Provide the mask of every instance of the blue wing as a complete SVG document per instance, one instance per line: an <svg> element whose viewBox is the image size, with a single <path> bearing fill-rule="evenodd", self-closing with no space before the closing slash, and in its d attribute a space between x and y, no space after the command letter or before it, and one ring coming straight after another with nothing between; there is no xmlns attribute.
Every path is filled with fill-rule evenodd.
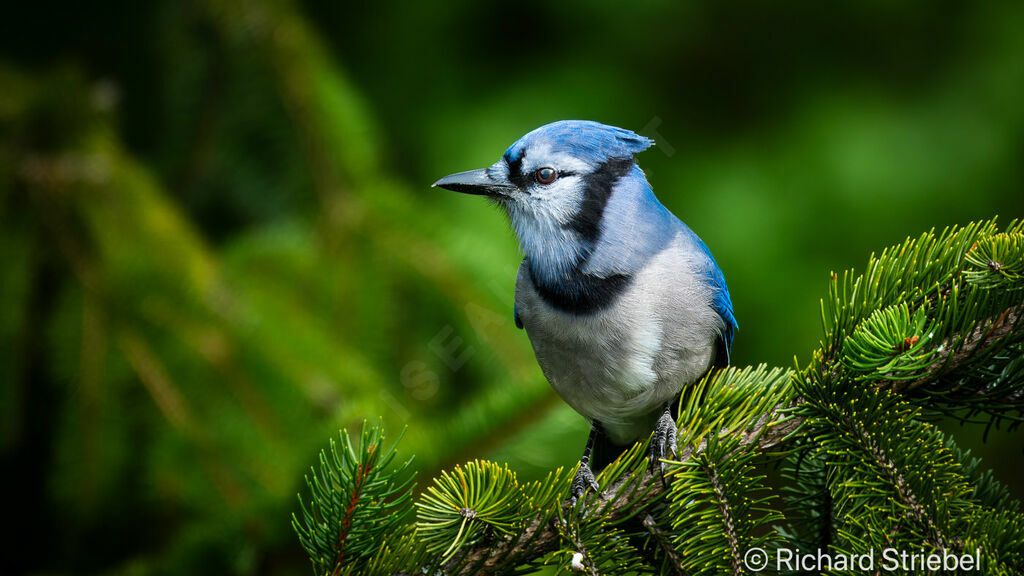
<svg viewBox="0 0 1024 576"><path fill-rule="evenodd" d="M731 348L735 331L738 326L733 310L730 294L721 270L717 265L713 264L710 275L713 289L715 290L712 306L725 323L725 330L717 343L715 364L719 367L724 367L730 364Z"/></svg>
<svg viewBox="0 0 1024 576"><path fill-rule="evenodd" d="M738 324L734 314L730 293L722 271L715 261L709 250L699 238L694 235L699 248L707 258L708 267L706 271L710 286L713 292L712 307L722 319L726 328L716 344L716 351L714 363L716 367L724 367L730 364L731 347L733 342L735 332L738 328Z"/></svg>
<svg viewBox="0 0 1024 576"><path fill-rule="evenodd" d="M661 213L663 219L659 225L661 229L680 233L691 242L691 248L706 258L704 272L707 276L708 284L713 293L712 306L714 310L723 320L725 327L716 344L716 351L714 363L717 368L729 365L732 344L735 332L738 328L728 287L722 271L704 242L684 223L675 216L656 199L648 186L647 201L653 203L646 212Z"/></svg>

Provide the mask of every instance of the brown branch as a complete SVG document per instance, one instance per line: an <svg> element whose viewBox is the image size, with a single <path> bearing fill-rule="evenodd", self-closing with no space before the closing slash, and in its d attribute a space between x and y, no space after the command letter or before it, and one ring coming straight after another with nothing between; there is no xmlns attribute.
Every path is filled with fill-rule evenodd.
<svg viewBox="0 0 1024 576"><path fill-rule="evenodd" d="M739 549L739 540L729 502L726 494L720 483L717 469L712 462L703 457L701 465L713 488L719 510L725 522L725 532L730 548L730 558L734 575L742 576L742 562Z"/></svg>
<svg viewBox="0 0 1024 576"><path fill-rule="evenodd" d="M677 551L665 535L664 532L658 525L654 518L648 513L643 520L643 525L651 534L665 555L674 573L680 576L684 576L681 566L681 559Z"/></svg>
<svg viewBox="0 0 1024 576"><path fill-rule="evenodd" d="M374 465L373 454L377 444L369 446L367 462L365 466L361 463L357 465L355 483L338 532L338 544L339 551L332 576L338 576L344 567L347 539L350 534L351 522L354 516L356 508L361 498L365 483Z"/></svg>

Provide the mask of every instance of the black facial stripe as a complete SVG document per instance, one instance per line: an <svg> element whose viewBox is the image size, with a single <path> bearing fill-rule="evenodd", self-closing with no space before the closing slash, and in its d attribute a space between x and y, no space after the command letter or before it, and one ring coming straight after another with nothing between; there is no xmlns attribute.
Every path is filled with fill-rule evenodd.
<svg viewBox="0 0 1024 576"><path fill-rule="evenodd" d="M587 274L574 274L570 279L560 283L554 288L534 281L534 285L542 299L553 307L562 311L583 315L594 313L608 307L628 287L632 280L632 275L618 274L603 278Z"/></svg>
<svg viewBox="0 0 1024 576"><path fill-rule="evenodd" d="M534 281L534 285L542 299L554 308L566 312L583 315L591 314L610 306L631 283L633 276L623 274L601 277L583 273L580 268L589 258L600 232L599 224L615 183L630 171L634 163L633 157L608 159L593 172L582 177L585 197L580 210L567 226L577 231L588 245L583 256L574 264L572 272L565 278L551 284ZM532 278L537 279L535 271L531 269ZM571 174L565 173L559 177Z"/></svg>
<svg viewBox="0 0 1024 576"><path fill-rule="evenodd" d="M599 225L606 205L616 182L628 173L634 162L632 157L625 158L612 158L603 163L593 172L583 177L583 187L585 197L579 211L568 224L570 228L578 232L585 241L595 242L599 235L600 229Z"/></svg>
<svg viewBox="0 0 1024 576"><path fill-rule="evenodd" d="M523 156L521 155L513 159L505 158L509 173L508 180L521 189L524 187L525 181L524 175L521 173Z"/></svg>

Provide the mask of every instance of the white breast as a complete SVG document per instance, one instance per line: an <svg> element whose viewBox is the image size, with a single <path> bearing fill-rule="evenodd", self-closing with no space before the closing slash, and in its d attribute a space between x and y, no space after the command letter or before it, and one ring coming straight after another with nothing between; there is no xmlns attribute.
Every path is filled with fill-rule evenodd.
<svg viewBox="0 0 1024 576"><path fill-rule="evenodd" d="M580 316L560 311L547 304L536 291L526 265L520 267L516 288L517 311L532 344L538 361L551 385L566 402L586 418L599 421L615 443L624 444L646 436L661 407L684 387L702 377L712 362L715 341L724 326L711 304L709 291L704 289L702 277L693 273L696 264L677 240L656 256L635 276L627 289L608 307L594 314Z"/></svg>

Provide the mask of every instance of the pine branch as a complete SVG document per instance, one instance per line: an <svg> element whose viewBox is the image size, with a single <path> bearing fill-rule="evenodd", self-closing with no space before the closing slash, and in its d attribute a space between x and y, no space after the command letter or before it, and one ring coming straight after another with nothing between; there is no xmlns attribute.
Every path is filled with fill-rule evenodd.
<svg viewBox="0 0 1024 576"><path fill-rule="evenodd" d="M944 340L938 347L939 354L944 355L941 360L936 362L921 376L908 382L892 384L894 391L904 393L933 384L975 360L976 355L1003 341L1008 337L1021 333L1023 327L1021 322L1024 317L1024 300L1020 304L1006 309L996 317L978 323L974 329L965 335L957 334ZM964 342L958 348L955 343L960 341ZM1024 391L1017 391L1017 397L1021 396Z"/></svg>
<svg viewBox="0 0 1024 576"><path fill-rule="evenodd" d="M865 384L880 389L890 389L930 412L951 416L966 421L974 414L983 413L988 417L979 422L991 426L1002 420L1009 420L1014 427L1024 421L1024 373L1015 366L1024 363L1024 301L1005 308L991 316L966 326L964 330L951 333L936 346L932 343L925 366L911 378L903 380L885 376L866 380ZM826 375L825 380L838 381L844 377L844 368L837 354L825 352L819 370Z"/></svg>
<svg viewBox="0 0 1024 576"><path fill-rule="evenodd" d="M404 525L411 508L412 475L407 473L410 460L394 468L391 464L395 456L395 445L383 446L384 437L380 426L368 426L365 422L358 443L353 443L347 432L342 431L338 442L331 441L329 449L321 452L319 469L312 469L305 479L310 492L309 504L300 497L301 516L293 515L292 524L317 573L338 576L353 568L365 565L378 551L380 537L397 532Z"/></svg>
<svg viewBox="0 0 1024 576"><path fill-rule="evenodd" d="M855 437L865 450L873 456L885 472L885 478L891 486L894 486L901 501L909 510L908 515L912 516L914 520L926 526L927 542L931 544L936 548L950 548L950 542L921 504L919 497L914 491L904 474L897 466L887 452L880 447L873 437L869 435L860 422L846 417L845 422L853 432Z"/></svg>
<svg viewBox="0 0 1024 576"><path fill-rule="evenodd" d="M558 520L535 517L528 525L522 537L477 545L468 549L462 561L448 563L443 567L446 574L470 574L491 575L507 573L512 568L506 565L498 566L485 564L479 572L459 571L460 566L472 565L478 560L495 557L538 558L558 549L561 539ZM664 496L666 488L659 474L645 473L638 477L625 476L588 501L586 507L608 516L610 523L620 522L635 515L638 509L643 509ZM765 452L781 447L787 439L799 426L801 420L788 417L786 407L778 406L775 411L758 420L758 424L739 439L739 448ZM697 457L705 449L706 444L683 449L677 461L688 461ZM637 501L616 497L624 491L634 491L643 494ZM572 516L573 510L566 502L561 506L562 518Z"/></svg>
<svg viewBox="0 0 1024 576"><path fill-rule="evenodd" d="M724 521L725 535L729 545L730 561L733 572L736 576L742 576L742 560L739 548L739 538L736 526L736 521L733 515L729 501L719 480L719 473L714 463L705 458L700 458L701 467L709 479L714 492L716 504Z"/></svg>

